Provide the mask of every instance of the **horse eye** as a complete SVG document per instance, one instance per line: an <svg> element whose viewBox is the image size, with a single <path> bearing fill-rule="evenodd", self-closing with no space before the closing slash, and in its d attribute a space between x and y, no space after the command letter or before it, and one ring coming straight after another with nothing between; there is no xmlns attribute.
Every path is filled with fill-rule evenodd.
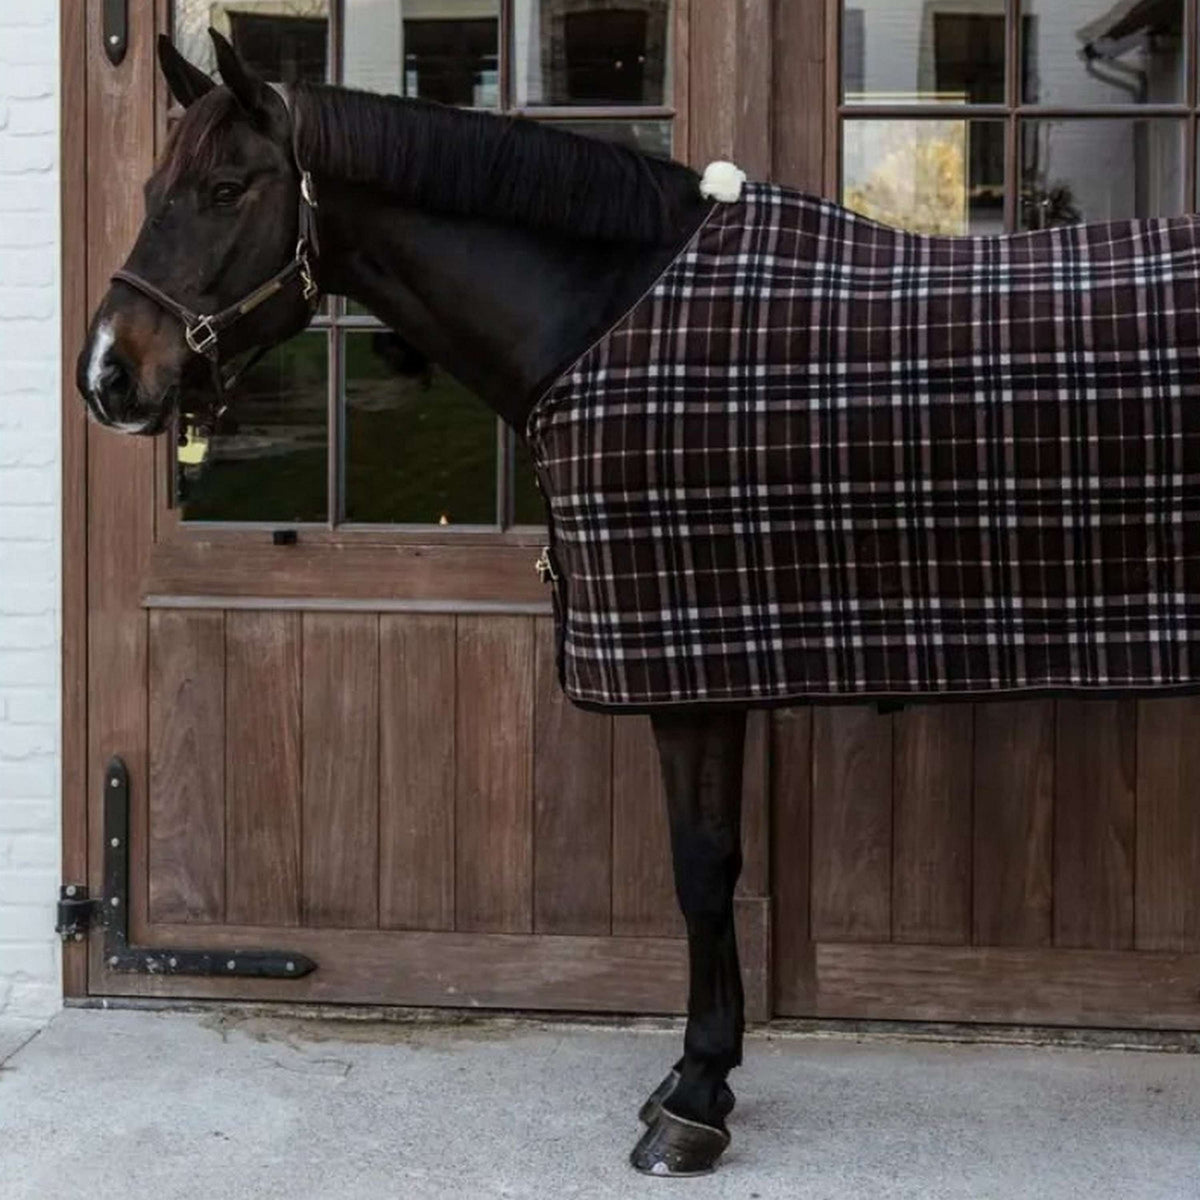
<svg viewBox="0 0 1200 1200"><path fill-rule="evenodd" d="M221 206L227 206L235 204L243 193L244 189L242 185L234 182L224 182L216 185L213 190L212 197L214 204Z"/></svg>

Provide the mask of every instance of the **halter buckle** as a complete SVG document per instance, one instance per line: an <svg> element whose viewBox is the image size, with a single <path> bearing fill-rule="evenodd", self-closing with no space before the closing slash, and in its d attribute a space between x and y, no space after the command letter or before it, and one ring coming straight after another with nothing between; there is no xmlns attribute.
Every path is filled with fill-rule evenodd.
<svg viewBox="0 0 1200 1200"><path fill-rule="evenodd" d="M217 343L218 335L212 325L210 317L203 316L193 324L185 328L185 337L189 347L195 354L204 355Z"/></svg>
<svg viewBox="0 0 1200 1200"><path fill-rule="evenodd" d="M305 301L310 302L319 294L319 288L313 276L307 252L307 241L302 237L297 244L295 257L302 286L302 293Z"/></svg>

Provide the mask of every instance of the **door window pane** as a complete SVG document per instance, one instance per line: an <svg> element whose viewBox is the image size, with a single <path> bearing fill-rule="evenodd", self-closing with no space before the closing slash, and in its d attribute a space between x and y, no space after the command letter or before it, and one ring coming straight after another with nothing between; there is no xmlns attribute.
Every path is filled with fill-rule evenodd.
<svg viewBox="0 0 1200 1200"><path fill-rule="evenodd" d="M523 443L518 440L515 451L513 494L513 523L519 525L535 525L542 526L546 524L546 508L536 482L536 477L529 451Z"/></svg>
<svg viewBox="0 0 1200 1200"><path fill-rule="evenodd" d="M670 103L670 0L516 0L513 36L513 64L517 105L661 105Z"/></svg>
<svg viewBox="0 0 1200 1200"><path fill-rule="evenodd" d="M1005 153L1005 125L999 120L846 120L843 131L843 203L854 210L891 226L925 234L1003 233L1003 200Z"/></svg>
<svg viewBox="0 0 1200 1200"><path fill-rule="evenodd" d="M1021 171L1020 226L1025 230L1064 224L1180 214L1184 207L1184 122L1168 119L1067 119L1023 122L1021 133Z"/></svg>
<svg viewBox="0 0 1200 1200"><path fill-rule="evenodd" d="M497 520L497 418L477 397L391 332L383 329L343 333L345 372L345 516L350 522L450 524L494 524Z"/></svg>
<svg viewBox="0 0 1200 1200"><path fill-rule="evenodd" d="M323 332L307 332L274 349L243 377L217 430L210 436L192 435L177 451L176 487L179 509L184 520L318 522L327 519L328 377L327 337Z"/></svg>
<svg viewBox="0 0 1200 1200"><path fill-rule="evenodd" d="M343 80L347 86L471 107L496 107L499 102L499 0L345 0Z"/></svg>
<svg viewBox="0 0 1200 1200"><path fill-rule="evenodd" d="M1006 55L1005 0L977 0L969 5L937 5L921 0L848 0L843 11L843 89L846 102L897 103L1003 103L1005 99Z"/></svg>
<svg viewBox="0 0 1200 1200"><path fill-rule="evenodd" d="M1078 106L1147 103L1183 103L1185 96L1184 0L1155 0L1151 2L1114 4L1112 0L1024 0L1022 34L1024 48L1023 97L1027 104Z"/></svg>
<svg viewBox="0 0 1200 1200"><path fill-rule="evenodd" d="M250 66L272 82L324 82L329 76L328 52L329 0L231 0L217 4L210 0L173 0L173 41L186 58L212 75L216 70L215 54L207 30L211 26L226 36Z"/></svg>

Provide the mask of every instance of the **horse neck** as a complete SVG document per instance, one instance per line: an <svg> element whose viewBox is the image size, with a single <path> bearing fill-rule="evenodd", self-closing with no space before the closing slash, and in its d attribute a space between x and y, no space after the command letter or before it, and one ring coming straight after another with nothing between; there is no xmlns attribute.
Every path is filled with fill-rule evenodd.
<svg viewBox="0 0 1200 1200"><path fill-rule="evenodd" d="M319 274L322 289L357 300L402 337L477 394L518 431L523 431L531 406L544 388L635 302L672 259L702 219L707 206L700 202L688 208L672 245L651 246L578 240L483 219L443 215L405 206L367 186L319 178L321 257Z"/></svg>

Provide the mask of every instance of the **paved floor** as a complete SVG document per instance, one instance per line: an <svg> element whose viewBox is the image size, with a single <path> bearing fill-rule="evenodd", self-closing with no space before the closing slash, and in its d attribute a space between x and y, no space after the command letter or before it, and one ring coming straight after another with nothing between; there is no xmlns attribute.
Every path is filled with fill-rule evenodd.
<svg viewBox="0 0 1200 1200"><path fill-rule="evenodd" d="M686 1194L689 1200L890 1200L894 1199L1151 1200L1200 1197L1200 1054L919 1043L890 1038L756 1036L738 1075L733 1144L717 1176L691 1181L646 1180L624 1165L636 1135L635 1108L674 1056L678 1032L495 1021L461 1025L369 1025L197 1014L71 1010L29 1041L27 1029L0 1035L0 1192L4 1200L123 1200L134 1195L163 1200L434 1200L468 1198L619 1200Z"/></svg>

